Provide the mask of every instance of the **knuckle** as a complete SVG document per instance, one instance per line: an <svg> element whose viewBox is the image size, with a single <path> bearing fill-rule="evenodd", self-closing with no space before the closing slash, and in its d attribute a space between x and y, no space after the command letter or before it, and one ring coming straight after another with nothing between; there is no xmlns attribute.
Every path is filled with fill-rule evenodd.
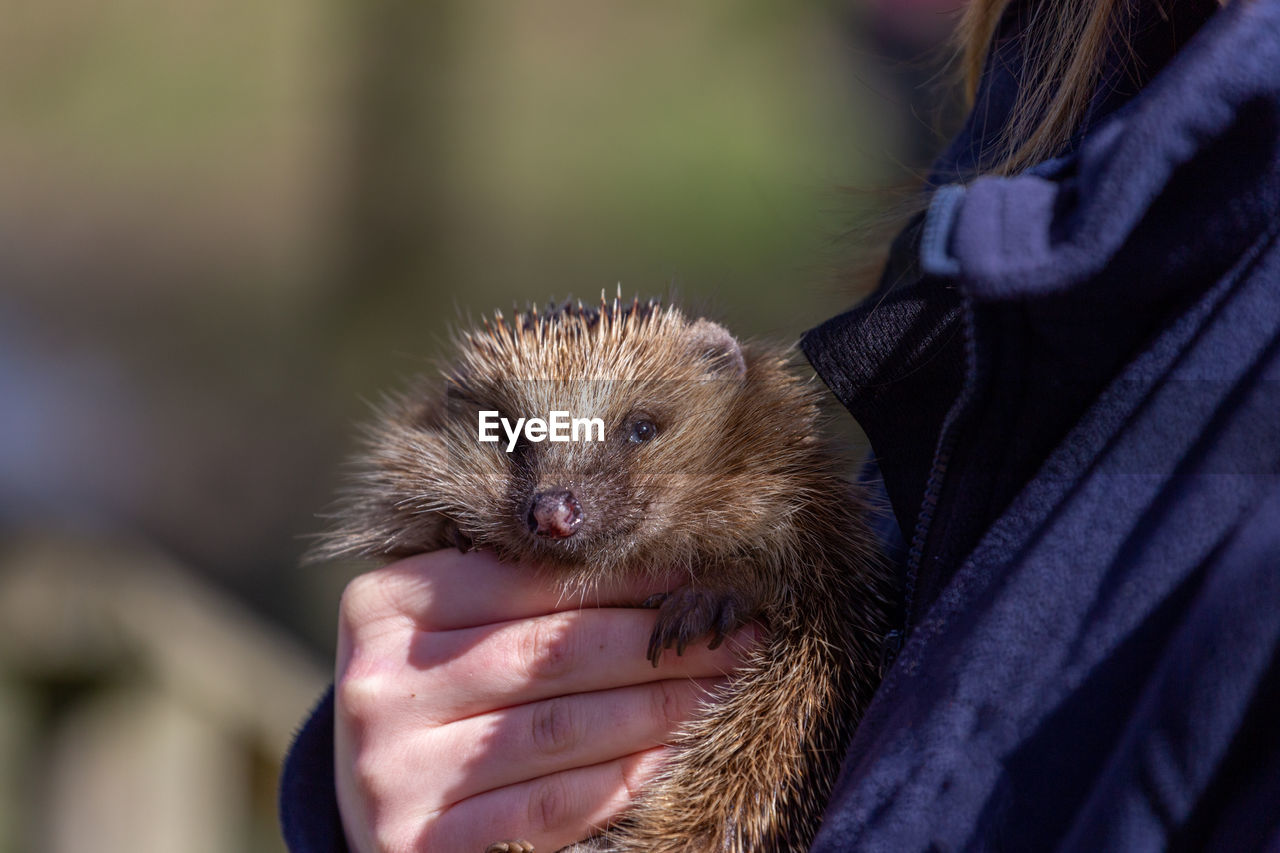
<svg viewBox="0 0 1280 853"><path fill-rule="evenodd" d="M457 833L446 822L447 813L431 817L424 825L420 827L415 837L415 848L406 847L405 850L413 849L430 851L456 849L458 846L456 838L450 838Z"/></svg>
<svg viewBox="0 0 1280 853"><path fill-rule="evenodd" d="M571 792L563 773L542 778L531 791L528 807L527 818L528 823L538 834L554 832L568 823L573 813Z"/></svg>
<svg viewBox="0 0 1280 853"><path fill-rule="evenodd" d="M578 742L577 720L570 701L562 696L539 703L534 707L531 719L531 738L535 749L544 754L551 755L567 751Z"/></svg>
<svg viewBox="0 0 1280 853"><path fill-rule="evenodd" d="M574 667L576 659L576 638L569 620L560 614L537 619L528 631L523 634L517 648L517 654L521 669L530 680L556 679L562 677Z"/></svg>
<svg viewBox="0 0 1280 853"><path fill-rule="evenodd" d="M342 618L352 625L359 625L380 615L386 608L387 596L383 588L385 580L380 572L368 572L352 579L345 587L340 600L339 611Z"/></svg>
<svg viewBox="0 0 1280 853"><path fill-rule="evenodd" d="M366 720L374 715L384 699L384 679L375 675L348 676L339 679L335 689L337 704L346 717L361 720Z"/></svg>
<svg viewBox="0 0 1280 853"><path fill-rule="evenodd" d="M366 803L370 821L376 827L382 824L385 817L380 809L383 779L378 760L368 751L364 751L353 760L351 768L352 780Z"/></svg>
<svg viewBox="0 0 1280 853"><path fill-rule="evenodd" d="M418 848L419 834L416 827L410 823L398 821L393 823L384 821L374 826L374 839L378 850L382 853L410 853Z"/></svg>
<svg viewBox="0 0 1280 853"><path fill-rule="evenodd" d="M674 682L670 680L664 680L656 683L650 695L652 703L651 713L653 718L665 730L682 721L683 717L681 712L682 704Z"/></svg>
<svg viewBox="0 0 1280 853"><path fill-rule="evenodd" d="M396 794L402 781L387 772L385 758L366 753L357 758L352 766L352 780L361 802L367 831L375 842L377 850L383 853L399 853L418 849L423 829L421 816L394 805L398 800Z"/></svg>

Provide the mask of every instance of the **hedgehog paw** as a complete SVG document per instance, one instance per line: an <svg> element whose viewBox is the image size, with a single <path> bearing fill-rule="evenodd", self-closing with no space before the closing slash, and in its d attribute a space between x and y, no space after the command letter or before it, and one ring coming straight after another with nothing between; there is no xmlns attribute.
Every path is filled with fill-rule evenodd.
<svg viewBox="0 0 1280 853"><path fill-rule="evenodd" d="M739 594L684 587L669 593L652 596L643 603L643 607L655 607L660 611L650 639L646 656L656 668L663 651L674 646L680 656L686 647L701 637L711 636L709 648L716 649L728 634L746 622L750 615L748 607Z"/></svg>

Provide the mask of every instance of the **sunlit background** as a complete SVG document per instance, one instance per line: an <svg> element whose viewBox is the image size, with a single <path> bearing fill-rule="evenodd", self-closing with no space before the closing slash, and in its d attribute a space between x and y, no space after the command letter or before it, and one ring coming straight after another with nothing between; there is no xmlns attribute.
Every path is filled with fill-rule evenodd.
<svg viewBox="0 0 1280 853"><path fill-rule="evenodd" d="M279 763L293 730L329 677L337 596L356 565L298 567L298 558L333 492L366 400L422 368L450 321L521 301L614 291L679 294L744 334L785 340L853 303L868 246L848 235L867 232L942 143L956 115L939 46L952 23L954 0L702 0L698 3L610 3L597 0L466 0L330 2L5 0L0 34L0 852L280 851L273 801Z"/></svg>

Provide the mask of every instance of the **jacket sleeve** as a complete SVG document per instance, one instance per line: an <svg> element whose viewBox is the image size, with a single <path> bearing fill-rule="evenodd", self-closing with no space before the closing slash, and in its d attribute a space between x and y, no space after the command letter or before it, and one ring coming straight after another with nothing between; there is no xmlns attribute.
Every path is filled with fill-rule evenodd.
<svg viewBox="0 0 1280 853"><path fill-rule="evenodd" d="M331 685L318 702L296 736L284 762L279 793L279 815L284 839L290 853L349 853L338 810L334 774L334 690Z"/></svg>

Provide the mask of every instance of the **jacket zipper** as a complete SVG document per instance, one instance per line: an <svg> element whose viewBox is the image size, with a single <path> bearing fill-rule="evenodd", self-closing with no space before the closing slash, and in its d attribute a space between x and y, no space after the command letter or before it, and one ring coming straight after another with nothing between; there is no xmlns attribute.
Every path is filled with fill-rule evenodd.
<svg viewBox="0 0 1280 853"><path fill-rule="evenodd" d="M902 625L885 636L881 651L880 667L882 675L889 670L919 617L915 612L919 572L926 554L926 547L933 524L938 503L957 439L959 421L968 409L975 392L977 370L972 305L965 298L962 313L962 329L966 368L964 382L955 401L944 419L921 505L913 531L905 562Z"/></svg>

